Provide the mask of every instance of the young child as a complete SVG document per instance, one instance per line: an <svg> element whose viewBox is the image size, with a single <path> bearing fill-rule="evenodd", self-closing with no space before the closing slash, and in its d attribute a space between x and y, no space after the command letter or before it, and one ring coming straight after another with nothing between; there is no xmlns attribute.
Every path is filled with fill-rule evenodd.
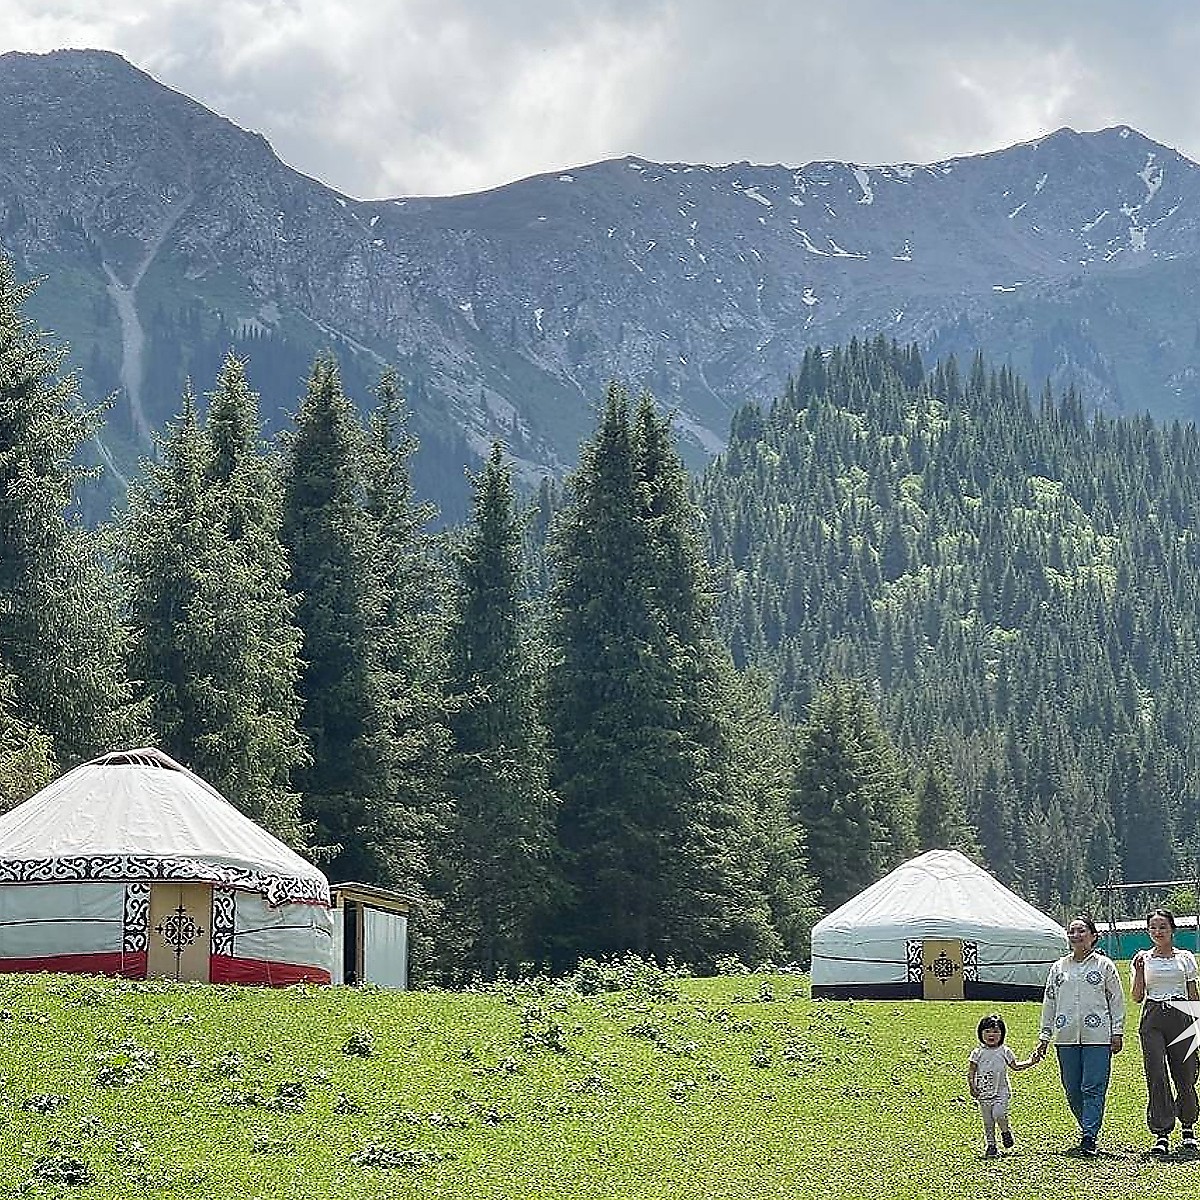
<svg viewBox="0 0 1200 1200"><path fill-rule="evenodd" d="M969 1054L968 1083L971 1095L977 1101L984 1126L986 1145L985 1158L998 1157L995 1135L996 1126L1000 1129L1001 1143L1007 1150L1015 1144L1008 1121L1011 1092L1007 1073L1009 1069L1020 1071L1036 1065L1034 1059L1017 1060L1009 1047L1005 1044L1006 1027L1002 1017L993 1013L982 1018L976 1028L980 1044Z"/></svg>

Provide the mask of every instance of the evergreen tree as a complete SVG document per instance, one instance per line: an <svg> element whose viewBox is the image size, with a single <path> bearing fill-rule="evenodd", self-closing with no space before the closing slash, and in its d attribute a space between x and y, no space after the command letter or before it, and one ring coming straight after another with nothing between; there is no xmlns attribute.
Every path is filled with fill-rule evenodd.
<svg viewBox="0 0 1200 1200"><path fill-rule="evenodd" d="M418 959L427 955L432 934L442 935L427 894L431 868L430 850L444 831L447 815L446 755L449 737L444 690L444 573L429 526L437 513L431 504L417 502L410 469L418 444L409 431L409 415L393 370L387 369L376 390L377 406L369 418L363 466L364 504L369 542L370 593L375 597L370 634L387 715L387 784L390 815L375 851L391 884L421 902L425 941L420 943Z"/></svg>
<svg viewBox="0 0 1200 1200"><path fill-rule="evenodd" d="M803 962L809 958L811 927L820 916L816 886L809 871L805 832L792 811L790 779L796 752L797 731L770 711L768 683L762 675L741 675L729 670L727 674L728 712L735 757L735 775L738 790L736 802L751 824L751 838L739 849L745 864L760 873L775 945L762 944L762 951L780 954L786 961Z"/></svg>
<svg viewBox="0 0 1200 1200"><path fill-rule="evenodd" d="M743 851L749 833L731 793L731 748L720 718L721 685L708 634L711 612L703 584L689 573L700 563L694 539L678 521L687 508L676 460L666 452L662 428L641 412L636 430L623 392L611 388L594 438L584 446L569 501L560 516L555 549L557 576L552 603L553 659L547 687L554 785L561 799L559 830L575 895L562 930L560 949L564 954L634 951L711 961L721 951L757 958L770 938L768 906L758 881L747 879Z"/></svg>
<svg viewBox="0 0 1200 1200"><path fill-rule="evenodd" d="M143 682L151 723L166 750L192 768L253 819L298 848L305 844L297 795L290 789L289 774L305 757L299 726L299 633L293 618L296 603L287 595L288 563L280 539L280 497L275 471L262 446L256 395L248 389L243 362L229 355L211 396L205 428L199 426L192 397L185 395L183 416L169 431L160 463L148 465L146 481L133 493L126 523L126 564L135 630L132 673Z"/></svg>
<svg viewBox="0 0 1200 1200"><path fill-rule="evenodd" d="M59 376L66 350L56 347L21 313L33 287L15 282L11 263L0 255L0 668L7 667L12 687L11 711L16 720L51 737L56 760L65 766L112 748L130 735L134 727L123 660L125 633L119 613L119 596L103 564L101 540L68 518L75 502L79 471L73 465L80 447L98 428L98 414L82 408L73 376Z"/></svg>
<svg viewBox="0 0 1200 1200"><path fill-rule="evenodd" d="M923 851L933 849L955 849L971 857L979 856L981 852L977 837L967 816L965 805L942 765L931 758L920 775L915 790L916 826L918 848Z"/></svg>
<svg viewBox="0 0 1200 1200"><path fill-rule="evenodd" d="M556 803L549 789L547 743L539 706L541 687L531 660L529 635L522 612L520 566L522 535L510 476L497 443L474 485L473 517L457 554L457 586L448 635L448 690L456 705L452 717L451 789L454 803L444 858L442 887L447 906L447 928L458 940L461 969L489 979L506 970L511 973L538 955L537 941L554 898L554 823Z"/></svg>
<svg viewBox="0 0 1200 1200"><path fill-rule="evenodd" d="M51 780L56 771L50 739L44 734L26 724L14 714L11 707L12 681L0 673L0 812L6 811L28 798Z"/></svg>
<svg viewBox="0 0 1200 1200"><path fill-rule="evenodd" d="M916 847L915 813L896 755L862 686L840 679L824 685L814 699L802 734L794 775L793 806L807 834L810 859L824 908L834 908L904 860Z"/></svg>
<svg viewBox="0 0 1200 1200"><path fill-rule="evenodd" d="M690 495L690 482L674 444L669 420L659 415L650 396L642 396L633 417L638 516L645 531L651 602L665 631L662 656L672 664L676 692L674 746L686 746L691 812L685 811L686 850L673 864L686 928L679 931L680 945L702 961L712 962L720 951L739 954L748 961L761 962L780 953L779 931L772 927L767 877L769 860L760 853L762 822L771 819L765 797L751 798L744 785L749 762L738 757L735 728L738 700L749 697L734 686L732 663L716 635L711 574L704 557L699 517Z"/></svg>
<svg viewBox="0 0 1200 1200"><path fill-rule="evenodd" d="M234 645L218 658L221 674L214 673L226 698L226 714L222 729L196 741L201 763L224 784L224 795L291 845L300 846L307 840L298 796L291 788L291 773L308 758L300 727L301 636L295 620L296 604L288 591L290 567L281 538L282 499L277 462L265 452L257 395L249 388L243 361L230 354L224 363L208 407L206 424L208 460L205 484L214 491L222 514L225 633Z"/></svg>
<svg viewBox="0 0 1200 1200"><path fill-rule="evenodd" d="M384 605L372 559L375 527L365 508L364 462L366 438L344 389L333 356L323 355L315 360L304 397L285 443L282 539L290 555L292 593L298 600L296 619L303 636L302 727L312 758L292 775L302 797L304 818L315 823L315 840L333 856L327 871L335 878L378 884L394 884L394 846L397 828L393 773L391 683L382 665L376 635Z"/></svg>

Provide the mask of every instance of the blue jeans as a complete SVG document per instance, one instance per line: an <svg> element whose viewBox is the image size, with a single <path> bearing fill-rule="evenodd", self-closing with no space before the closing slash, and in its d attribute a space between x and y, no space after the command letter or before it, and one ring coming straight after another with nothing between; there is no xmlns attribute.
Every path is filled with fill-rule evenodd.
<svg viewBox="0 0 1200 1200"><path fill-rule="evenodd" d="M1056 1045L1061 1080L1069 1106L1083 1134L1094 1138L1098 1137L1103 1117L1111 1066L1111 1047L1108 1043L1093 1045Z"/></svg>

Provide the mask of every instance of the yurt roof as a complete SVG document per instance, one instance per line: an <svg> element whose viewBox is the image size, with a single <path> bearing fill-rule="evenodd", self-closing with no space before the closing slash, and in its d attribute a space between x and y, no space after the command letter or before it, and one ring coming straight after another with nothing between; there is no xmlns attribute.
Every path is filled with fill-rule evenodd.
<svg viewBox="0 0 1200 1200"><path fill-rule="evenodd" d="M931 850L903 864L820 920L813 930L814 939L821 933L853 934L866 930L926 929L940 923L960 929L1037 932L1058 940L1066 948L1065 932L1057 922L1011 891L961 853L951 850Z"/></svg>
<svg viewBox="0 0 1200 1200"><path fill-rule="evenodd" d="M329 905L329 883L321 871L245 815L204 780L156 748L113 752L75 768L0 818L0 883L122 878L195 880L221 883L263 893L272 905L290 900Z"/></svg>

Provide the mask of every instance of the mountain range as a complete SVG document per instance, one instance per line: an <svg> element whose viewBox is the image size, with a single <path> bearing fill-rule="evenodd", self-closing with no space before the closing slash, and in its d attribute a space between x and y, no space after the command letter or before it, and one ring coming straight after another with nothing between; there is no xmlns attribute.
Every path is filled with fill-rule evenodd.
<svg viewBox="0 0 1200 1200"><path fill-rule="evenodd" d="M107 51L0 55L0 249L14 259L19 277L42 279L27 309L68 345L86 397L116 399L96 448L115 487L178 408L186 382L203 394L229 348L245 356L271 431L295 408L314 354L335 349L349 391L365 405L384 365L397 367L423 445L417 482L452 515L462 505L462 466L500 437L527 480L569 469L609 381L649 392L674 414L685 452L694 463L724 447L731 413L742 403L776 398L808 347L879 335L919 345L927 361L949 352L1009 363L1035 386L1077 387L1087 408L1193 419L1200 410L1200 166L1125 126L1085 133L1064 129L1008 149L935 163L869 167L829 161L793 166L661 164L630 157L543 174L473 196L354 200L285 166L260 135L243 130Z"/></svg>

